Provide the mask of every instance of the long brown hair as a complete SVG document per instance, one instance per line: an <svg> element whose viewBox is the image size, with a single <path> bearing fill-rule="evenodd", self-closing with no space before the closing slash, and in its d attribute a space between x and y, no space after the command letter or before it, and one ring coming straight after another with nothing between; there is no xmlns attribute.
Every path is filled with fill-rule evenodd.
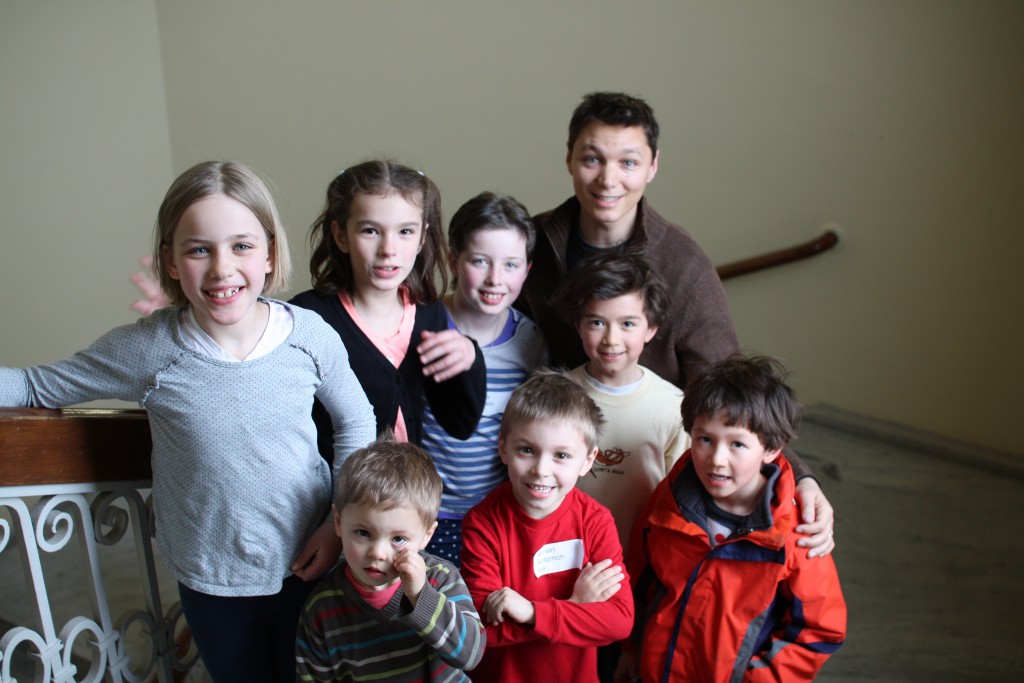
<svg viewBox="0 0 1024 683"><path fill-rule="evenodd" d="M366 161L341 172L328 186L324 210L311 226L309 237L312 254L310 264L313 287L320 292L333 295L341 291L352 291L353 275L350 258L337 247L332 234L332 223L344 228L347 223L353 198L358 194L382 196L397 194L412 204L421 207L424 230L423 245L405 282L413 301L420 303L432 303L448 288L447 272L440 266L447 262L447 249L441 217L440 194L435 184L423 174L403 165L387 160Z"/></svg>

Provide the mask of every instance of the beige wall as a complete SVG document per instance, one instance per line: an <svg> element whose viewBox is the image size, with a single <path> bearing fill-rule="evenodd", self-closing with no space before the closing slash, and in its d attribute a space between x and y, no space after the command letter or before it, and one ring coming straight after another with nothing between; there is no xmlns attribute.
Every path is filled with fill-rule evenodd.
<svg viewBox="0 0 1024 683"><path fill-rule="evenodd" d="M53 361L89 344L104 331L133 318L127 308L133 297L125 281L138 255L148 250L156 209L173 172L154 3L4 0L0 5L0 265L0 363L16 366Z"/></svg>
<svg viewBox="0 0 1024 683"><path fill-rule="evenodd" d="M96 3L87 11L70 2L59 12L25 2L1 5L4 163L55 165L64 178L85 177L91 185L67 205L67 182L52 183L50 171L0 184L9 232L26 232L18 255L3 254L4 317L21 323L44 311L20 344L4 345L4 363L38 362L73 350L113 322L87 318L97 297L128 320L125 280L167 183L167 138L173 173L205 158L241 158L271 180L295 246L296 290L306 286L304 237L330 176L345 166L373 156L394 156L429 173L445 193L446 215L483 188L515 194L535 211L551 207L572 191L563 163L565 124L580 95L594 89L621 89L649 99L663 124L661 169L648 195L662 213L688 227L718 264L808 239L827 221L841 224L845 240L836 251L816 260L734 281L727 286L743 346L788 359L801 397L1024 455L1016 386L1024 377L1017 339L1024 327L1023 278L1014 267L1024 243L1024 88L1024 5L1016 1L616 2L604 0L549 2L376 2L239 0L203 3L156 0L154 7L136 3ZM59 113L7 115L10 89L21 98L40 96ZM32 276L39 268L76 274L71 290ZM95 171L113 155L132 176L112 182ZM73 238L53 245L50 217L73 222ZM55 153L42 153L25 140L67 138ZM105 256L81 263L82 244L106 248ZM75 98L52 88L55 76L70 80ZM9 14L32 25L28 32L10 27ZM92 25L103 40L85 41L81 29ZM68 251L64 265L53 264L53 251ZM110 121L110 101L121 119Z"/></svg>

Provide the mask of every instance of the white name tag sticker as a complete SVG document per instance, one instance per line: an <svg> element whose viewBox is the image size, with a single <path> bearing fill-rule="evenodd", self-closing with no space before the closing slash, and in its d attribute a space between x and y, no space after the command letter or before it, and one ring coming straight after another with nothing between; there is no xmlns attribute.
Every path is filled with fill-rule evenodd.
<svg viewBox="0 0 1024 683"><path fill-rule="evenodd" d="M583 541L579 538L545 545L536 552L533 559L535 576L537 577L568 570L582 568L584 552Z"/></svg>

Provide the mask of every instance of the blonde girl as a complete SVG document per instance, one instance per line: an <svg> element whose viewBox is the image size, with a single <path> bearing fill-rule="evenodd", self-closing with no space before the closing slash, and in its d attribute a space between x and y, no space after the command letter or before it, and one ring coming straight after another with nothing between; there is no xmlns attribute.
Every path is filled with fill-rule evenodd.
<svg viewBox="0 0 1024 683"><path fill-rule="evenodd" d="M171 186L159 210L153 256L161 286L173 305L135 323L112 330L87 349L54 364L26 369L0 369L0 406L57 407L98 399L133 400L147 410L152 436L153 499L159 547L178 580L182 606L204 663L215 681L294 681L294 632L299 612L313 580L334 563L340 550L327 518L331 497L331 467L319 456L310 410L315 396L333 421L333 462L337 468L350 452L374 439L373 415L336 334L316 314L264 297L286 287L290 268L286 237L266 185L246 166L231 162L203 162L184 172Z"/></svg>

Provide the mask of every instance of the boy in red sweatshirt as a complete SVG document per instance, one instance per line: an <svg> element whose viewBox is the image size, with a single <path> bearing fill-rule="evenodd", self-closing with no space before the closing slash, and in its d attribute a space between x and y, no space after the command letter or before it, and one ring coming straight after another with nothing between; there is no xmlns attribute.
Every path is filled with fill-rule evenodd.
<svg viewBox="0 0 1024 683"><path fill-rule="evenodd" d="M602 414L580 385L560 373L542 370L515 390L506 408L499 432L499 454L508 468L509 479L468 512L463 525L462 574L486 626L487 649L473 676L475 680L508 683L547 681L597 681L597 648L628 636L633 620L633 604L615 523L609 510L575 488L577 479L589 471L595 459Z"/></svg>

